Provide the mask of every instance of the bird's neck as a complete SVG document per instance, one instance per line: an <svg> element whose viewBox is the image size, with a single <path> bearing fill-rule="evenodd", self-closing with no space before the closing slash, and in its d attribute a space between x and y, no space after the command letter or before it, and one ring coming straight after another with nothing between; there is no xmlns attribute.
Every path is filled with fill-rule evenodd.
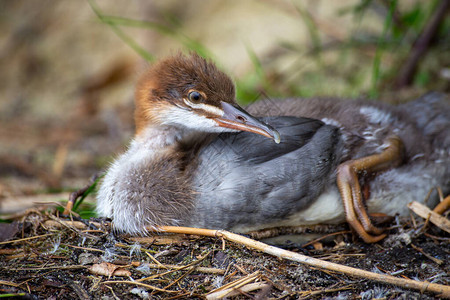
<svg viewBox="0 0 450 300"><path fill-rule="evenodd" d="M155 126L151 127L148 127L141 131L135 138L131 144L138 144L148 149L155 149L153 150L163 149L171 146L183 139L186 134L185 130L172 126Z"/></svg>
<svg viewBox="0 0 450 300"><path fill-rule="evenodd" d="M176 143L183 138L184 134L183 130L170 126L148 127L141 131L131 142L128 149L121 157L117 163L122 163L130 166L134 164L137 166L143 162L150 163L151 161L158 160L168 154L172 153L176 148Z"/></svg>

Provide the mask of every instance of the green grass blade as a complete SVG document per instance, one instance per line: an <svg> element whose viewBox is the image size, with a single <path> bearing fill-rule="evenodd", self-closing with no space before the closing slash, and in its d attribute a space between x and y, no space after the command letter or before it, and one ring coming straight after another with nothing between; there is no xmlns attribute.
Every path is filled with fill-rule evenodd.
<svg viewBox="0 0 450 300"><path fill-rule="evenodd" d="M100 176L99 176L89 187L83 194L80 198L81 199L77 200L73 208L73 209L75 212L82 203L87 196L92 193L95 192L97 186L99 182L103 177L104 175Z"/></svg>
<svg viewBox="0 0 450 300"><path fill-rule="evenodd" d="M110 27L122 41L130 47L142 57L148 61L153 62L151 61L155 61L155 57L152 55L138 44L135 41L135 40L130 37L123 32L114 22L109 21L107 20L93 0L87 0L90 5L92 9L99 19L101 21L106 24L110 26Z"/></svg>
<svg viewBox="0 0 450 300"><path fill-rule="evenodd" d="M372 72L371 89L368 95L372 98L376 98L378 95L378 83L380 79L381 75L380 69L381 61L382 56L384 51L388 33L391 27L392 22L394 13L397 6L397 0L392 0L389 7L389 10L384 22L383 33L379 39L373 63Z"/></svg>
<svg viewBox="0 0 450 300"><path fill-rule="evenodd" d="M203 57L210 58L214 55L201 43L183 34L177 30L165 25L159 23L148 21L137 20L116 16L104 15L93 0L88 0L93 10L98 17L100 21L110 26L113 31L128 45L146 60L152 62L156 58L143 48L121 30L118 26L134 27L154 30L159 33L165 36L170 37L180 42L183 46L192 51L194 51Z"/></svg>
<svg viewBox="0 0 450 300"><path fill-rule="evenodd" d="M298 3L294 3L295 7L299 13L303 22L308 30L311 41L316 54L320 53L322 48L321 41L318 28L311 14Z"/></svg>

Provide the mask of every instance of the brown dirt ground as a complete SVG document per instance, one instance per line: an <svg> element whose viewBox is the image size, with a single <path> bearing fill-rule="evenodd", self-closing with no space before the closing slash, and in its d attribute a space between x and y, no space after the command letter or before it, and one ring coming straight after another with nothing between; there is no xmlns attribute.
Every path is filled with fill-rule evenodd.
<svg viewBox="0 0 450 300"><path fill-rule="evenodd" d="M217 287L253 274L248 283L263 282L264 288L233 296L240 299L263 299L267 298L290 299L435 299L436 295L420 292L318 269L281 259L229 242L224 242L219 239L184 235L156 235L138 242L130 237L113 234L102 220L88 224L87 220L79 220L89 226L59 226L64 219L55 216L55 211L39 212L32 210L22 216L23 221L2 225L3 240L9 241L0 243L0 294L23 295L22 299L151 299L202 298ZM290 250L329 261L370 271L447 285L450 284L449 268L450 236L431 224L425 225L423 220L416 218L413 223L412 219L396 221L398 225L391 227L389 237L380 243L368 245L354 239L351 233L338 234L316 244L321 250L311 246L289 245ZM140 282L150 286L138 286L130 281L148 278ZM172 265L189 267L175 271ZM103 271L96 271L92 268L103 267ZM111 263L106 267L103 262Z"/></svg>

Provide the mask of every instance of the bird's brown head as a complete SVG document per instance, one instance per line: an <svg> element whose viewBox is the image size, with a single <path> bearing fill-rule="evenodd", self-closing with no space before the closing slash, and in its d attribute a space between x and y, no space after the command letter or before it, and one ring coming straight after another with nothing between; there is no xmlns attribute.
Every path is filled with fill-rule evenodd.
<svg viewBox="0 0 450 300"><path fill-rule="evenodd" d="M179 54L160 61L150 68L142 77L137 86L135 98L136 102L135 118L137 135L143 132L146 127L153 126L167 125L208 132L239 131L248 131L263 135L279 142L280 138L278 132L268 125L261 122L239 107L236 102L234 85L230 78L216 67L213 63L195 54L186 55Z"/></svg>

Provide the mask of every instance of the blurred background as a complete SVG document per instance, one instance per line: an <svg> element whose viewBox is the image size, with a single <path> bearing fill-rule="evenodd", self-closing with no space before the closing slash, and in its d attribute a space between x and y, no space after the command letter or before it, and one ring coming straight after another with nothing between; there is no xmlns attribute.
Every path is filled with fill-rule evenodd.
<svg viewBox="0 0 450 300"><path fill-rule="evenodd" d="M343 0L339 1L297 0L189 0L142 0L52 1L0 0L0 213L11 214L29 207L32 202L50 202L68 198L69 192L86 185L92 175L103 170L114 156L124 150L133 133L133 94L135 81L147 66L159 58L181 51L195 51L213 60L236 81L238 100L244 105L263 98L327 96L374 99L396 103L410 100L428 91L435 90L448 93L450 89L450 21L448 17L449 0L422 1L418 0Z"/></svg>

